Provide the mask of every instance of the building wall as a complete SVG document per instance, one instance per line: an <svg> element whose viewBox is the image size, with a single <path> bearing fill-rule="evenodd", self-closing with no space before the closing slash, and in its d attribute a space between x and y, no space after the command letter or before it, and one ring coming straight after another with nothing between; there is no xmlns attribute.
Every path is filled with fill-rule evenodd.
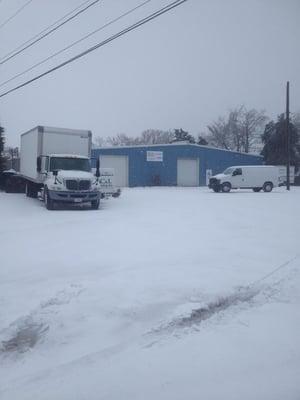
<svg viewBox="0 0 300 400"><path fill-rule="evenodd" d="M199 158L199 185L206 185L206 170L211 169L213 174L221 172L228 167L234 165L258 165L262 164L262 157L258 156L212 148L205 146L201 146L189 144L172 144L170 145L142 146L102 148L92 149L92 157L97 158L101 155L123 155L128 156L129 162L128 168L129 170L129 187L140 186L151 186L157 184L156 177L159 177L159 184L162 186L177 186L177 158ZM163 161L147 161L147 151L159 151L163 152Z"/></svg>

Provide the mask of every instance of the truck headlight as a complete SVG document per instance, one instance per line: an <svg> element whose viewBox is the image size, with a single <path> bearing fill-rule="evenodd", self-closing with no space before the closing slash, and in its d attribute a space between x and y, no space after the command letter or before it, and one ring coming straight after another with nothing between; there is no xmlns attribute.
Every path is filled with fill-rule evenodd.
<svg viewBox="0 0 300 400"><path fill-rule="evenodd" d="M53 184L49 186L49 189L55 191L59 191L63 190L63 189L62 185L57 184Z"/></svg>

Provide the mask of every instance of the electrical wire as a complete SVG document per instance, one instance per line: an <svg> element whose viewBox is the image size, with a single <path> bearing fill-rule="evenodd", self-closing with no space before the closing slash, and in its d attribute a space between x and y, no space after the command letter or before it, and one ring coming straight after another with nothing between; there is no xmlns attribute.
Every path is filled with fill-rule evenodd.
<svg viewBox="0 0 300 400"><path fill-rule="evenodd" d="M83 6L91 1L92 0L86 0L78 6L70 11L62 17L44 29L40 32L24 42L18 46L13 50L9 52L1 58L0 57L0 62L5 59L10 55L18 50L27 44L41 35L49 29L50 29L63 20L74 12L81 8ZM1 3L2 0L0 0Z"/></svg>
<svg viewBox="0 0 300 400"><path fill-rule="evenodd" d="M0 94L0 98L1 98L21 88L30 84L35 81L40 79L45 76L63 67L88 54L105 45L130 32L158 17L173 9L186 2L188 0L177 0L170 3L166 6L133 24L113 35L101 42L80 53L77 55L54 67L17 86L5 92Z"/></svg>
<svg viewBox="0 0 300 400"><path fill-rule="evenodd" d="M1 24L0 25L0 29L2 28L15 17L26 7L34 0L30 0L28 1L22 6L13 14L6 20Z"/></svg>
<svg viewBox="0 0 300 400"><path fill-rule="evenodd" d="M80 39L74 42L62 49L44 59L25 70L17 74L11 78L1 83L0 82L0 87L1 87L10 82L14 80L46 62L69 49L73 47L77 44L83 41L107 27L118 21L133 12L142 7L148 3L152 1L153 0L146 0L137 6L120 15L120 16L106 23L97 29L91 32Z"/></svg>
<svg viewBox="0 0 300 400"><path fill-rule="evenodd" d="M40 41L54 32L58 29L60 28L87 10L91 7L98 3L101 0L94 0L93 2L89 4L84 8L80 10L76 13L63 22L42 35L21 49L17 51L2 61L0 62L0 66L1 65L13 58L27 49L31 47L36 43Z"/></svg>

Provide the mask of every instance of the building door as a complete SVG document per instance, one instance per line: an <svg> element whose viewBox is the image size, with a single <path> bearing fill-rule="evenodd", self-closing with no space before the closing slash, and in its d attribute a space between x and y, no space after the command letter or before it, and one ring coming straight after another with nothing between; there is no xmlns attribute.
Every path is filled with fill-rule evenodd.
<svg viewBox="0 0 300 400"><path fill-rule="evenodd" d="M108 155L101 155L100 158L100 168L113 168L114 170L114 184L118 187L127 187L128 185L128 157L126 156Z"/></svg>
<svg viewBox="0 0 300 400"><path fill-rule="evenodd" d="M180 186L199 186L199 160L198 158L192 159L183 159L183 158L177 160L177 185Z"/></svg>

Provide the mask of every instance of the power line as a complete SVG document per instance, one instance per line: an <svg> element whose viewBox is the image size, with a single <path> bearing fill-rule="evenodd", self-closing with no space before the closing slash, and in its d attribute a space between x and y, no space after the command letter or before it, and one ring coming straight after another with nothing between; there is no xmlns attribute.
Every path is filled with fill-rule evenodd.
<svg viewBox="0 0 300 400"><path fill-rule="evenodd" d="M105 40L95 45L75 56L56 66L33 78L5 92L0 94L0 98L5 96L49 74L82 57L111 42L120 37L160 16L186 2L188 0L177 0L170 3L166 6L133 24L126 28L111 36Z"/></svg>
<svg viewBox="0 0 300 400"><path fill-rule="evenodd" d="M29 72L35 68L41 65L60 54L73 47L77 44L81 42L102 30L107 27L118 21L131 13L142 7L148 3L152 1L153 0L146 0L137 6L120 15L120 16L108 22L97 29L91 32L80 39L74 42L62 49L37 63L25 70L17 74L11 78L1 83L0 82L0 87L1 87L8 83Z"/></svg>
<svg viewBox="0 0 300 400"><path fill-rule="evenodd" d="M41 36L36 39L32 42L28 44L28 45L17 51L2 61L1 60L0 65L4 64L4 63L13 58L27 49L33 46L33 45L57 30L58 29L78 16L100 1L101 0L94 0L93 2L88 5L84 8L80 10L76 13L63 22Z"/></svg>
<svg viewBox="0 0 300 400"><path fill-rule="evenodd" d="M50 29L63 20L74 12L76 11L86 4L90 2L90 0L86 0L74 9L73 9L53 23L44 29L40 32L18 46L13 50L9 52L4 56L0 59L0 61L4 60L7 57L21 48L27 44L41 35L49 29ZM1 3L2 0L0 0Z"/></svg>
<svg viewBox="0 0 300 400"><path fill-rule="evenodd" d="M2 28L15 17L27 6L34 0L30 0L28 1L22 6L13 14L6 20L1 24L0 25L0 29Z"/></svg>

